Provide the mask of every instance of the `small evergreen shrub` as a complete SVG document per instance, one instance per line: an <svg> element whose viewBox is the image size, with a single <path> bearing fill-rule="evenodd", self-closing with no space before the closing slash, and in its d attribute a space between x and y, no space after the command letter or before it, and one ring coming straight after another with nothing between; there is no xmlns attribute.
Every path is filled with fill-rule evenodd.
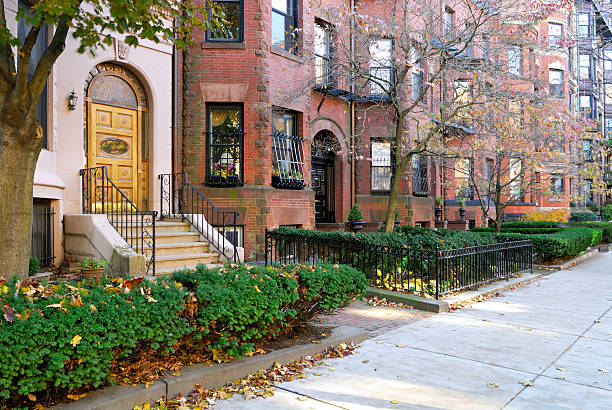
<svg viewBox="0 0 612 410"><path fill-rule="evenodd" d="M358 204L355 204L351 209L347 217L348 222L358 222L363 221L363 215Z"/></svg>
<svg viewBox="0 0 612 410"><path fill-rule="evenodd" d="M38 258L34 257L31 256L29 260L29 276L32 276L40 272L40 262Z"/></svg>
<svg viewBox="0 0 612 410"><path fill-rule="evenodd" d="M594 212L590 211L572 211L570 215L569 221L572 222L576 222L597 221L598 217Z"/></svg>

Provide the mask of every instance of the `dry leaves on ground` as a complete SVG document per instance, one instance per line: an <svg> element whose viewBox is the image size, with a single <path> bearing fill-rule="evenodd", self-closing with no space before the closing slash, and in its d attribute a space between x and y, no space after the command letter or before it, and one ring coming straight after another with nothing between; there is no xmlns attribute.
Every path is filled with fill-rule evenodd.
<svg viewBox="0 0 612 410"><path fill-rule="evenodd" d="M407 305L403 303L399 303L387 301L385 298L379 299L376 297L364 297L363 299L366 304L373 306L378 306L389 307L409 309L411 310L415 308L411 305Z"/></svg>
<svg viewBox="0 0 612 410"><path fill-rule="evenodd" d="M306 377L306 369L322 364L324 359L341 358L353 354L355 347L352 343L344 344L330 348L324 352L298 360L291 363L282 365L277 363L270 369L258 371L223 387L215 389L205 389L197 384L190 395L184 397L180 395L173 399L166 402L163 397L152 404L148 403L134 407L134 410L147 410L152 408L157 410L174 409L188 409L193 408L208 409L218 400L226 399L236 394L241 394L247 400L259 397L269 397L274 395L274 386L279 383Z"/></svg>

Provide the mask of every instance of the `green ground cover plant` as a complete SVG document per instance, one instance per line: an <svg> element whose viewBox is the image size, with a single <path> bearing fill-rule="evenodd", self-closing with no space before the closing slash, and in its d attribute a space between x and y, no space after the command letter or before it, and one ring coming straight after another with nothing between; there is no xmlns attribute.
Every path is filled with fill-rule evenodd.
<svg viewBox="0 0 612 410"><path fill-rule="evenodd" d="M93 388L119 380L121 376L114 373L121 363L138 361L141 355L167 355L190 351L222 362L252 353L256 342L274 338L309 320L318 312L338 308L363 292L366 285L366 276L352 268L340 265L318 264L258 267L233 265L211 270L201 265L194 271L180 271L166 279L144 280L101 279L99 284L92 281L51 283L40 281L0 280L0 301L3 307L3 316L0 320L0 407L5 407L8 401L59 389L66 391L80 387Z"/></svg>

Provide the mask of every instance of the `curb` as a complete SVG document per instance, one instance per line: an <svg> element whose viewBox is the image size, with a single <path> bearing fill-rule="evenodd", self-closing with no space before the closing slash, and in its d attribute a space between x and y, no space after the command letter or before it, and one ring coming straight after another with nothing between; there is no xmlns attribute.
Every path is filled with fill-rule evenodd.
<svg viewBox="0 0 612 410"><path fill-rule="evenodd" d="M268 354L253 356L226 363L217 364L210 366L200 364L183 367L180 376L169 376L165 378L165 383L161 380L156 382L147 389L144 385L132 386L114 386L90 392L86 397L78 401L56 405L50 408L55 410L92 409L123 410L131 410L137 405L141 405L146 402L153 402L166 394L167 387L168 397L174 397L178 394L187 395L194 389L195 384L199 384L206 388L216 388L260 370L272 367L274 362L287 363L294 361L306 356L311 356L323 351L332 346L347 342L360 343L369 338L368 334L360 329L348 326L340 326L333 329L332 334L318 344L306 344L294 346L272 352Z"/></svg>
<svg viewBox="0 0 612 410"><path fill-rule="evenodd" d="M413 306L415 309L433 312L436 313L440 313L448 310L450 306L446 301L425 298L420 296L385 290L372 287L368 287L365 292L365 296L381 298L384 298L390 302L401 303Z"/></svg>
<svg viewBox="0 0 612 410"><path fill-rule="evenodd" d="M598 245L587 252L561 264L562 265L533 265L534 269L554 270L558 271L567 269L585 260L596 255L600 252Z"/></svg>

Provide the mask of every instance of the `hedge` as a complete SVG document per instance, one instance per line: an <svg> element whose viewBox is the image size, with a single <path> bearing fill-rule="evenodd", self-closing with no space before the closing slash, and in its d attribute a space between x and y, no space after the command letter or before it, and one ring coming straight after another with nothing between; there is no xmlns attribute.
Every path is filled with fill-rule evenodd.
<svg viewBox="0 0 612 410"><path fill-rule="evenodd" d="M560 223L549 221L514 221L512 222L502 222L502 229L505 228L555 228Z"/></svg>
<svg viewBox="0 0 612 410"><path fill-rule="evenodd" d="M501 233L512 233L535 234L549 234L559 232L562 228L531 228L527 227L515 228L507 228L502 226ZM495 232L495 228L476 227L469 230L475 232Z"/></svg>
<svg viewBox="0 0 612 410"><path fill-rule="evenodd" d="M584 222L582 223L571 223L570 226L581 227L585 227L597 229L601 229L603 236L603 241L608 242L608 243L612 242L612 222Z"/></svg>
<svg viewBox="0 0 612 410"><path fill-rule="evenodd" d="M572 222L598 221L598 215L591 211L572 211L570 215L569 221Z"/></svg>
<svg viewBox="0 0 612 410"><path fill-rule="evenodd" d="M21 286L15 278L8 282L0 282L0 302L4 307L4 314L0 321L0 398L17 400L20 396L59 388L66 390L84 386L97 387L111 382L111 369L114 362L149 349L163 356L183 347L200 349L202 355L219 354L227 358L240 357L253 350L255 341L271 338L307 321L316 313L337 308L364 291L366 283L365 275L347 266L319 264L314 266L292 265L285 267L253 267L237 266L211 270L201 265L196 272L181 271L166 279L124 281L120 279L102 280L100 284L92 282L61 282L54 284L31 282Z"/></svg>

